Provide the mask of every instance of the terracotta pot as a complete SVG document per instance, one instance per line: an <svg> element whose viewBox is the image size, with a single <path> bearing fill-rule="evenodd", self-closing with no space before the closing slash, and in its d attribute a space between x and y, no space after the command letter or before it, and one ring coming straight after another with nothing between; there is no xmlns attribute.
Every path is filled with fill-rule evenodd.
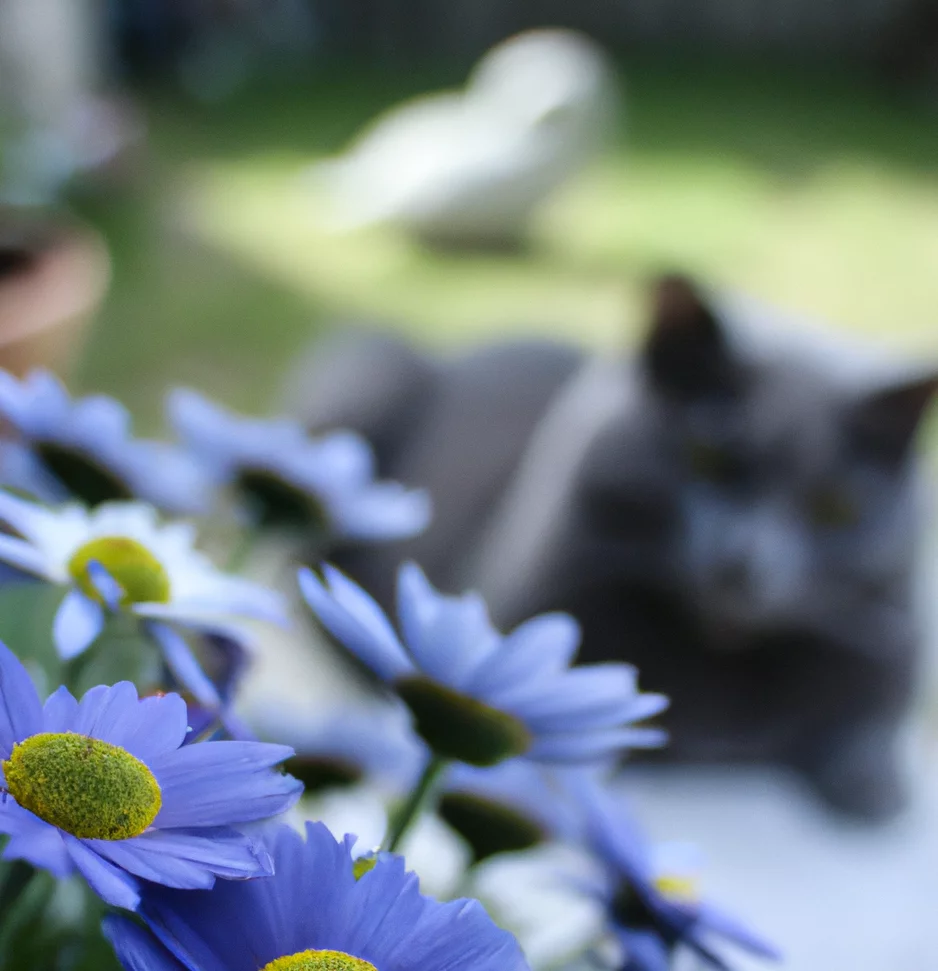
<svg viewBox="0 0 938 971"><path fill-rule="evenodd" d="M92 229L77 222L30 218L0 212L0 367L21 376L39 365L64 375L75 362L84 342L88 327L107 290L110 278L110 259L103 238Z"/></svg>

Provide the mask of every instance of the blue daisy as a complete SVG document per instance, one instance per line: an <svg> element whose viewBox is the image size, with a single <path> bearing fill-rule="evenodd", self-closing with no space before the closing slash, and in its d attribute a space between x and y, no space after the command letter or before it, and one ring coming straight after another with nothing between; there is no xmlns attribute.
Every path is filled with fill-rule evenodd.
<svg viewBox="0 0 938 971"><path fill-rule="evenodd" d="M19 535L0 535L0 560L29 575L69 588L54 618L53 636L60 657L67 661L85 652L102 631L109 614L120 612L136 617L160 648L167 665L179 683L213 711L222 707L224 695L204 673L177 627L206 638L215 635L222 641L243 643L249 636L237 621L256 619L286 625L286 603L280 594L242 578L221 573L194 545L196 533L188 522L161 523L152 507L139 503L106 503L90 511L76 504L51 509L0 491L0 519Z"/></svg>
<svg viewBox="0 0 938 971"><path fill-rule="evenodd" d="M417 731L439 757L480 765L491 765L517 755L536 761L563 763L594 762L629 747L657 745L664 741L664 732L632 724L656 715L668 705L663 695L638 693L636 670L627 664L615 663L569 668L580 642L580 628L568 614L546 614L529 620L505 637L492 627L483 599L472 593L457 597L438 594L415 564L404 564L398 576L398 610L402 639L373 599L338 570L324 565L322 579L306 568L298 574L303 595L327 631L398 692L413 714Z"/></svg>
<svg viewBox="0 0 938 971"><path fill-rule="evenodd" d="M338 842L322 823L307 824L306 839L286 826L278 826L267 838L276 873L271 878L240 883L218 883L212 891L185 894L154 887L147 892L140 910L147 932L120 918L107 918L104 929L126 971L353 971L528 971L516 939L495 925L477 901L463 900L442 903L420 894L417 875L406 872L403 858L381 854L371 869L356 878L350 853L353 837Z"/></svg>
<svg viewBox="0 0 938 971"><path fill-rule="evenodd" d="M696 882L674 858L662 867L663 854L649 845L625 804L593 780L583 779L577 789L586 820L586 843L601 864L602 874L596 883L585 888L603 902L607 910L610 929L622 947L625 960L619 971L670 971L675 953L683 949L690 950L711 967L727 971L728 965L714 947L720 939L764 959L776 961L781 958L775 947L754 934L729 915L697 899Z"/></svg>
<svg viewBox="0 0 938 971"><path fill-rule="evenodd" d="M367 441L355 433L344 431L313 439L299 423L288 418L258 419L235 414L192 390L179 388L171 393L166 404L170 421L186 445L202 461L216 485L233 488L246 505L254 521L263 526L303 527L331 540L374 541L401 539L422 532L430 520L430 500L423 490L410 490L396 482L376 480L373 451Z"/></svg>
<svg viewBox="0 0 938 971"><path fill-rule="evenodd" d="M298 799L303 786L296 780L271 769L293 754L289 747L252 742L210 742L183 746L187 732L186 703L176 694L139 699L133 683L93 687L79 702L63 686L42 704L27 671L13 653L0 644L0 764L4 794L0 802L0 832L10 835L3 858L22 859L63 879L77 871L107 903L132 910L138 906L142 880L190 890L212 887L216 878L242 879L271 873L271 861L265 848L233 827L282 813Z"/></svg>
<svg viewBox="0 0 938 971"><path fill-rule="evenodd" d="M5 444L0 452L0 471L6 484L28 491L44 501L59 502L76 498L91 506L110 500L142 499L171 514L188 514L206 511L211 499L211 485L200 466L185 450L171 444L132 437L130 412L116 400L101 394L73 400L59 380L46 370L35 370L21 381L5 371L0 371L0 415L16 433L16 441Z"/></svg>

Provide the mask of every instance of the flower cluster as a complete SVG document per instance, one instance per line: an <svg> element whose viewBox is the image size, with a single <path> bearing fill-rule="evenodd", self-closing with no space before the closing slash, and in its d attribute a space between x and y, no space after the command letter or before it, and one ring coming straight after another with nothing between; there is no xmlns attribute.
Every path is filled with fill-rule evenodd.
<svg viewBox="0 0 938 971"><path fill-rule="evenodd" d="M574 618L560 613L536 616L505 635L494 627L480 596L441 594L413 562L400 567L395 624L364 589L329 563L296 569L292 552L410 537L428 526L431 500L424 492L377 479L372 450L360 436L340 429L315 438L293 420L244 418L187 389L173 391L166 406L178 443L135 440L125 408L102 395L73 400L55 377L39 371L20 381L0 371L0 413L10 434L0 447L0 600L34 612L22 642L0 647L0 833L6 836L0 867L0 941L55 948L61 928L48 894L26 892L34 878L82 887L83 944L102 933L128 971L528 971L519 942L471 898L440 902L424 894L397 851L416 842L430 820L469 850L460 886L473 887L473 873L494 858L562 842L593 861L592 879L572 881L573 892L600 903L607 937L618 945L614 971L667 971L683 948L724 969L713 940L723 938L770 959L775 950L653 869L650 852L611 786L617 763L632 749L663 745L667 733L649 721L667 709L666 697L638 690L639 673L627 664L576 665L581 632ZM291 595L300 591L320 629L375 676L354 701L297 715L284 706L238 710L259 637L291 626ZM369 784L380 800L384 841L373 846L314 823L301 834L289 824L311 812L313 795ZM260 536L288 559L289 588L276 591L234 571ZM165 514L204 514L201 529ZM199 546L200 540L229 560L225 570ZM135 912L133 919L115 912L98 921L101 906ZM24 926L40 928L33 940L16 941Z"/></svg>

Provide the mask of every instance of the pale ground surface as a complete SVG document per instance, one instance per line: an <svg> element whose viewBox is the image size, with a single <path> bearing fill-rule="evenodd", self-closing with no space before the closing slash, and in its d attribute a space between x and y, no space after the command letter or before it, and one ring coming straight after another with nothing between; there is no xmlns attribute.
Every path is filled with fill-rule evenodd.
<svg viewBox="0 0 938 971"><path fill-rule="evenodd" d="M938 971L938 945L934 932L938 903L938 713L933 673L910 739L910 757L917 768L914 800L907 814L893 824L876 828L848 826L824 813L794 779L764 771L658 773L635 769L625 788L653 840L696 843L702 853L701 893L785 949L787 971ZM507 860L484 878L488 904L496 903L530 948L532 962L544 968L565 939L583 938L595 915L560 891L556 878L564 861L549 853L527 864ZM246 707L269 704L326 709L350 690L328 659L309 649L302 633L291 640L279 634L263 638L261 658L246 697ZM410 857L428 885L441 890L450 884L461 853L437 831L428 839L445 841L437 850L424 845ZM334 829L369 829L380 840L381 820L364 803L353 812L334 802L320 811ZM740 955L733 967L745 971L768 966ZM930 604L932 640L938 642L938 602Z"/></svg>

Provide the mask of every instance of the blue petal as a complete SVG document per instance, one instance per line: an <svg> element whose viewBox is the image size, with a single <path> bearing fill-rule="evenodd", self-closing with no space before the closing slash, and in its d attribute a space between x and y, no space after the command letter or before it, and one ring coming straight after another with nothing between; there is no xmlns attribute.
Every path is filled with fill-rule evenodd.
<svg viewBox="0 0 938 971"><path fill-rule="evenodd" d="M128 410L117 400L102 394L94 394L74 402L71 412L71 418L75 427L81 427L83 431L92 433L97 441L125 441L130 431L131 419Z"/></svg>
<svg viewBox="0 0 938 971"><path fill-rule="evenodd" d="M164 948L150 932L125 918L110 915L104 918L102 925L102 932L113 948L118 960L125 971L185 971L184 967Z"/></svg>
<svg viewBox="0 0 938 971"><path fill-rule="evenodd" d="M121 868L148 881L181 889L208 889L214 885L216 876L232 879L242 879L271 875L273 868L269 853L258 841L228 827L208 827L198 830L150 831L138 837L122 841L88 840L87 844L102 856Z"/></svg>
<svg viewBox="0 0 938 971"><path fill-rule="evenodd" d="M148 764L154 760L176 750L182 745L187 733L187 707L185 701L176 693L138 699L133 685L123 682L111 688L109 694L112 704L99 710L93 730L102 738L113 744L118 745Z"/></svg>
<svg viewBox="0 0 938 971"><path fill-rule="evenodd" d="M5 760L9 757L14 743L42 731L42 708L34 684L22 663L4 644L0 643L0 752Z"/></svg>
<svg viewBox="0 0 938 971"><path fill-rule="evenodd" d="M48 697L43 707L43 731L50 732L64 732L70 730L78 711L78 702L71 694L65 686L61 686Z"/></svg>
<svg viewBox="0 0 938 971"><path fill-rule="evenodd" d="M212 473L219 482L231 475L234 470L234 457L236 445L232 441L232 420L227 411L197 392L187 388L175 388L166 396L166 416L176 432L193 452L205 461L206 470Z"/></svg>
<svg viewBox="0 0 938 971"><path fill-rule="evenodd" d="M626 727L591 731L581 733L537 736L525 756L535 761L568 764L594 762L600 761L619 751L626 749L629 745L635 730Z"/></svg>
<svg viewBox="0 0 938 971"><path fill-rule="evenodd" d="M53 623L53 637L59 656L64 660L71 660L85 651L93 642L104 627L104 613L101 605L89 598L79 591L74 589L69 591L63 599L55 615Z"/></svg>
<svg viewBox="0 0 938 971"><path fill-rule="evenodd" d="M423 532L430 523L432 516L432 506L429 494L424 490L411 490L395 482L372 483L365 491L350 496L338 495L333 512L337 532L343 536L355 539L379 541L409 538Z"/></svg>
<svg viewBox="0 0 938 971"><path fill-rule="evenodd" d="M498 651L464 688L476 697L495 696L496 691L529 681L534 675L546 672L559 673L572 663L580 643L581 633L579 625L571 616L561 613L552 613L537 616L523 623L505 637Z"/></svg>
<svg viewBox="0 0 938 971"><path fill-rule="evenodd" d="M275 826L267 844L274 858L275 876L251 881L218 881L211 892L181 892L149 887L140 911L150 928L186 967L206 971L254 971L278 957L323 945L310 930L320 918L320 903L324 903L322 919L333 924L340 914L346 888L335 876L344 876L348 883L355 882L346 850L347 875L336 875L326 866L314 866L300 835L284 825Z"/></svg>
<svg viewBox="0 0 938 971"><path fill-rule="evenodd" d="M709 905L701 904L697 909L697 921L694 937L705 937L711 935L718 935L759 956L770 960L781 961L784 957L775 945L752 932L733 917Z"/></svg>
<svg viewBox="0 0 938 971"><path fill-rule="evenodd" d="M119 607L125 592L118 582L101 563L95 560L90 560L85 568L88 578L104 602L111 611L116 611Z"/></svg>
<svg viewBox="0 0 938 971"><path fill-rule="evenodd" d="M27 396L18 379L5 370L0 370L0 414L8 422L19 430L23 430L28 422L29 409Z"/></svg>
<svg viewBox="0 0 938 971"><path fill-rule="evenodd" d="M218 741L186 746L153 761L150 766L162 790L163 803L155 822L160 828L224 825L253 821L279 814L293 805L302 793L302 784L290 776L276 772L271 769L294 753L290 747L256 742Z"/></svg>
<svg viewBox="0 0 938 971"><path fill-rule="evenodd" d="M138 699L136 686L129 682L120 682L113 686L99 685L89 690L80 700L68 730L93 737L136 750L145 760L171 746L185 732L185 705L178 696L171 695L161 698Z"/></svg>
<svg viewBox="0 0 938 971"><path fill-rule="evenodd" d="M58 878L63 879L71 874L74 868L63 842L61 831L16 803L12 796L4 793L0 798L0 833L8 834L10 838L3 852L3 859L23 859L38 868L47 870Z"/></svg>
<svg viewBox="0 0 938 971"><path fill-rule="evenodd" d="M152 621L146 624L146 628L158 643L168 667L180 685L190 691L197 701L210 708L217 709L222 703L215 686L203 671L184 639L175 631L165 624Z"/></svg>
<svg viewBox="0 0 938 971"><path fill-rule="evenodd" d="M168 443L135 439L131 450L124 456L123 469L136 495L168 513L175 515L189 515L209 512L215 492L215 483L200 463L191 455Z"/></svg>
<svg viewBox="0 0 938 971"><path fill-rule="evenodd" d="M667 707L669 701L662 695L639 695L635 689L635 670L622 664L602 664L573 669L553 678L521 686L513 692L500 692L484 700L521 718L535 732L574 732L616 727L657 714Z"/></svg>
<svg viewBox="0 0 938 971"><path fill-rule="evenodd" d="M422 571L414 563L405 563L398 572L398 613L407 644L419 668L432 678L461 690L497 653L501 644L501 637L491 625L485 604L479 596L471 593L458 597L441 595L430 585Z"/></svg>
<svg viewBox="0 0 938 971"><path fill-rule="evenodd" d="M672 964L669 950L659 935L652 931L636 931L628 929L616 928L616 934L626 952L624 965L621 971L670 971Z"/></svg>
<svg viewBox="0 0 938 971"><path fill-rule="evenodd" d="M307 602L325 628L339 641L384 680L390 681L413 672L413 666L384 614L376 602L359 587L331 566L324 566L324 572L328 588L308 569L300 569L298 576L301 589Z"/></svg>
<svg viewBox="0 0 938 971"><path fill-rule="evenodd" d="M416 875L404 873L403 860L383 857L370 872L361 878L359 891L356 895L354 929L349 941L353 953L381 968L393 968L397 971L424 971L428 968L444 967L451 971L527 971L527 966L519 946L512 935L496 926L478 901L457 900L444 904L433 902L420 895Z"/></svg>
<svg viewBox="0 0 938 971"><path fill-rule="evenodd" d="M114 906L135 911L140 902L139 885L131 875L105 860L82 841L69 834L62 834L66 847L75 865L91 887L104 901Z"/></svg>

